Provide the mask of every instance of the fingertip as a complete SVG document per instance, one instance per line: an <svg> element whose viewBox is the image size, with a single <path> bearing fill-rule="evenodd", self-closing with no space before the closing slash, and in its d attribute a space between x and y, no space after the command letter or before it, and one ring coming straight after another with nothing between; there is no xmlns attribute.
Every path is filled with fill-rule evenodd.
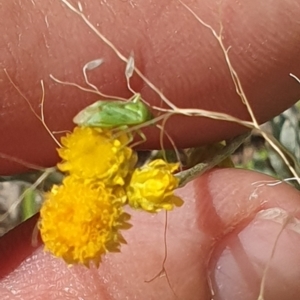
<svg viewBox="0 0 300 300"><path fill-rule="evenodd" d="M136 64L151 81L178 107L197 108L226 113L245 119L250 119L248 111L236 93L224 56L214 36L180 5L166 0L153 5L149 2L139 2L134 9L128 1L114 1L108 5L103 5L97 1L82 4L92 23L127 56L133 49L136 54ZM72 118L83 107L98 99L96 95L80 91L72 87L58 84L50 80L49 74L53 74L63 80L85 84L82 75L82 66L96 57L104 57L107 63L93 71L90 79L103 93L127 97L130 93L125 86L124 65L104 42L90 31L84 22L58 1L36 3L33 7L31 2L21 3L5 0L1 26L10 33L3 37L2 59L18 87L38 112L41 97L40 80L45 80L45 120L50 129L58 131L72 129ZM296 74L299 70L299 46L296 40L300 28L293 18L299 14L299 7L291 0L271 3L259 1L245 1L240 5L227 0L224 6L224 22L226 42L232 47L231 56L257 118L261 123L286 108L299 98L299 84L287 75L291 72ZM57 161L55 146L44 129L38 122L26 102L12 86L2 72L0 76L3 84L1 103L4 108L0 135L2 151L14 158L21 158L26 161L45 166L54 165ZM244 128L232 123L203 118L200 113L197 118L185 117L177 115L168 122L166 129L178 147L182 148L215 142L241 133ZM197 12L209 22L219 25L219 3L202 0L197 3ZM157 94L139 78L133 77L133 86L152 104L162 103ZM145 148L160 148L159 132L151 129ZM5 161L0 165L3 172L17 172L25 169ZM6 11L14 12L11 18L7 18ZM245 34L251 28L251 34ZM30 43L30 56L28 51Z"/></svg>
<svg viewBox="0 0 300 300"><path fill-rule="evenodd" d="M212 255L213 258L210 264L211 271L210 274L215 295L215 299L245 299L243 300L259 299L259 295L262 299L298 299L300 293L299 276L300 257L297 250L300 246L300 220L289 215L286 211L272 208L259 212L253 220L240 231L235 231L231 233L222 240L215 249Z"/></svg>
<svg viewBox="0 0 300 300"><path fill-rule="evenodd" d="M209 255L209 274L216 299L258 299L261 287L266 299L296 299L299 294L299 286L298 282L300 269L298 250L300 241L300 196L298 191L285 183L274 185L275 179L259 173L244 170L232 169L215 169L203 175L194 182L196 199L198 206L198 224L202 231L211 237L211 251ZM265 268L269 269L264 276Z"/></svg>
<svg viewBox="0 0 300 300"><path fill-rule="evenodd" d="M250 221L256 214L260 210L271 207L279 207L292 214L300 215L300 196L298 191L290 185L283 183L275 185L270 183L276 182L275 178L257 172L241 169L230 168L215 169L206 173L194 181L196 191L197 206L201 215L205 216L204 220L200 221L199 225L205 232L209 232L213 236L221 236L225 231L238 225Z"/></svg>

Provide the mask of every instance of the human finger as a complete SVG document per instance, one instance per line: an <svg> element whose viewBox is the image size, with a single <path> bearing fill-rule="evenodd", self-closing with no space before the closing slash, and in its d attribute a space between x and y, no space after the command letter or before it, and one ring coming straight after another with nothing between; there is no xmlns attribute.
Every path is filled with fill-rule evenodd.
<svg viewBox="0 0 300 300"><path fill-rule="evenodd" d="M283 184L275 186L261 185L261 182L272 178L257 173L241 170L221 169L209 172L177 192L185 201L184 206L168 213L167 242L167 257L165 269L161 276L150 282L144 282L151 279L161 270L161 266L165 253L164 234L165 218L164 214L150 215L138 211L132 213L132 228L123 233L128 243L120 253L105 256L99 268L88 269L82 266L69 267L62 261L39 249L33 253L1 282L1 294L9 295L12 290L20 295L48 295L48 299L54 296L64 298L74 295L96 299L152 298L175 299L174 291L178 299L211 299L212 287L216 299L257 299L265 268L270 263L270 271L266 273L265 299L298 299L293 296L299 294L298 276L299 266L298 244L300 240L296 225L299 218L299 193L291 187ZM278 211L291 217L286 225L278 218ZM274 246L277 254L270 259ZM170 283L167 282L166 273Z"/></svg>
<svg viewBox="0 0 300 300"><path fill-rule="evenodd" d="M245 119L249 118L248 112L236 93L221 49L210 31L199 23L179 2L164 0L155 5L150 1L138 3L132 8L130 1L115 0L104 6L97 1L82 3L83 11L103 34L127 57L132 49L135 54L136 66L177 106L220 111ZM94 35L79 16L71 12L61 1L33 2L3 1L0 19L1 27L8 33L1 37L1 69L6 68L15 83L30 101L34 108L38 110L41 97L40 79L44 80L45 90L45 121L52 131L72 129L72 119L79 110L100 97L58 84L49 78L50 73L63 80L84 84L82 77L82 66L89 61L101 57L105 59L103 66L91 72L90 80L104 93L126 97L130 96L124 76L125 67L107 45ZM232 0L223 1L221 7L218 1L199 0L187 2L203 20L218 30L221 21L223 25L224 42L226 47L232 46L229 54L258 120L265 121L286 108L299 98L300 89L298 84L288 73L299 74L299 47L297 40L300 30L299 23L295 22L299 13L299 5L296 0L267 2L257 1L245 1L239 6ZM39 165L53 165L57 160L55 144L33 114L28 105L11 84L3 71L1 71L1 102L2 108L0 141L2 153ZM178 147L194 146L229 138L240 132L242 128L230 123L200 118L180 117L176 116L168 121L166 129ZM132 81L132 87L141 94L151 104L161 105L162 100L136 75ZM150 128L144 148L159 147L159 132ZM6 172L20 171L20 166L6 160L1 161L1 171Z"/></svg>

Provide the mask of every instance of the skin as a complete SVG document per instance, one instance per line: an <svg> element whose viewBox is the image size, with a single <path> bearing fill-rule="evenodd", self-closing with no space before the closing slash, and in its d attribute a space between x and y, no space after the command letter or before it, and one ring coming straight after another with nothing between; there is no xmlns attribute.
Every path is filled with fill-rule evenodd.
<svg viewBox="0 0 300 300"><path fill-rule="evenodd" d="M299 193L287 185L255 187L254 182L271 179L263 175L243 170L220 169L209 172L177 192L185 200L185 205L169 214L167 271L171 284L179 299L211 299L209 280L215 294L214 299L257 299L263 271L268 263L276 239L281 232L266 280L265 299L298 299L300 292L299 218ZM124 77L124 66L106 46L89 31L82 21L57 1L38 2L32 1L1 1L0 22L3 33L0 39L0 81L1 122L0 135L1 152L39 166L50 166L57 162L54 143L30 110L27 104L10 84L2 69L6 68L13 80L37 110L41 95L39 80L44 79L46 97L45 108L46 122L52 130L71 129L73 115L98 98L73 88L58 85L49 79L50 72L60 79L82 83L81 68L87 62L103 56L107 63L91 73L90 79L104 93L130 97ZM141 1L132 6L133 2L116 0L108 2L90 1L82 2L84 10L110 40L126 55L134 51L137 66L178 106L203 108L229 113L244 119L248 118L246 109L236 95L221 51L211 33L204 28L176 1ZM145 283L159 271L164 254L163 231L165 214L149 215L139 212L132 212L133 229L123 234L128 243L119 254L110 254L105 257L99 269L77 266L69 268L61 261L42 251L42 247L31 247L32 231L38 217L28 221L0 239L0 293L6 299L122 299L176 299L164 277ZM261 122L266 121L294 103L300 97L300 85L287 74L300 75L299 39L300 25L298 19L300 8L298 1L224 1L222 3L221 19L224 26L224 43L231 46L230 56L257 117ZM235 125L206 119L173 117L166 128L178 147L195 146L231 137L244 129ZM187 1L204 20L216 28L220 19L218 5L210 0ZM136 76L132 81L133 88L152 104L161 105L155 94ZM7 159L1 159L0 174L11 174L27 168ZM144 148L158 147L159 133L150 128Z"/></svg>

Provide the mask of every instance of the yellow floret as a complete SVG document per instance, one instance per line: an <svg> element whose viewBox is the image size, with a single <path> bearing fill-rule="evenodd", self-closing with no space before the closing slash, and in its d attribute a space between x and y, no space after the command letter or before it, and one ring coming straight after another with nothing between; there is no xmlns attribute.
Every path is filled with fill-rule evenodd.
<svg viewBox="0 0 300 300"><path fill-rule="evenodd" d="M64 181L62 186L54 186L50 192L46 194L45 201L40 212L41 216L39 224L42 239L45 245L45 249L49 251L56 256L62 258L69 264L80 263L88 266L92 260L98 267L101 260L101 256L109 251L114 252L119 251L120 243L126 243L119 231L121 229L126 229L131 227L127 222L130 216L122 211L122 206L126 197L124 192L118 189L118 199L113 193L113 191L105 187L101 182L96 184L69 176Z"/></svg>
<svg viewBox="0 0 300 300"><path fill-rule="evenodd" d="M66 172L81 178L101 180L107 185L124 185L124 179L130 170L134 167L136 160L136 154L127 145L130 137L123 135L115 139L111 132L107 130L105 131L100 129L85 127L76 127L72 133L61 139L63 147L57 150L63 161L57 165L61 171Z"/></svg>
<svg viewBox="0 0 300 300"><path fill-rule="evenodd" d="M178 187L179 180L172 173L177 170L180 164L176 163L168 163L161 159L157 159L142 167L134 171L129 184L126 189L129 205L134 208L140 208L149 212L156 212L162 209L168 210L172 210L174 206L181 206L183 203L182 199L173 194L174 190Z"/></svg>

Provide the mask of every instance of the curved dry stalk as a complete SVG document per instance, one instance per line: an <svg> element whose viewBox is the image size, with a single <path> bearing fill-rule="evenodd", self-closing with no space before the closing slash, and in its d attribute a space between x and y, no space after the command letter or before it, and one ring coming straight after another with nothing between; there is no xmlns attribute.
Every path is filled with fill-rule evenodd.
<svg viewBox="0 0 300 300"><path fill-rule="evenodd" d="M291 73L289 75L293 78L299 83L300 83L300 79L295 75Z"/></svg>
<svg viewBox="0 0 300 300"><path fill-rule="evenodd" d="M40 121L46 130L52 138L56 144L60 147L61 147L61 145L57 139L55 137L53 133L46 124L45 122L44 115L44 108L45 92L43 80L40 81L42 90L42 96L40 105L41 109L40 112L40 116L36 113L27 97L25 96L19 88L13 81L5 68L4 71L8 79L13 86L17 91L22 98L26 101L30 109L38 120Z"/></svg>
<svg viewBox="0 0 300 300"><path fill-rule="evenodd" d="M265 300L264 295L265 287L266 277L271 265L271 262L275 254L276 248L278 244L280 237L289 224L293 224L294 218L294 217L288 214L280 209L276 209L272 208L265 211L260 212L259 214L265 214L265 216L268 212L266 211L271 211L278 210L274 212L278 215L276 219L280 219L280 221L282 224L282 226L277 234L268 260L266 264L264 269L263 274L261 281L259 293L257 300ZM274 221L274 217L272 217L272 221Z"/></svg>
<svg viewBox="0 0 300 300"><path fill-rule="evenodd" d="M255 116L251 107L243 90L243 88L238 75L232 65L228 53L231 47L227 48L226 48L224 44L222 38L223 25L220 22L220 29L219 33L216 32L213 28L213 27L208 24L201 19L190 7L180 0L178 0L195 18L202 25L210 30L218 42L221 49L223 53L228 67L230 72L230 74L236 89L236 92L240 97L242 101L246 106L255 127L259 126Z"/></svg>
<svg viewBox="0 0 300 300"><path fill-rule="evenodd" d="M150 283L156 279L160 277L165 276L168 284L173 294L176 298L177 299L179 299L172 286L166 269L165 266L168 257L167 238L168 219L168 211L165 211L165 216L164 235L164 256L163 260L161 264L161 270L149 280L145 280L146 283Z"/></svg>
<svg viewBox="0 0 300 300"><path fill-rule="evenodd" d="M83 12L80 2L78 2L78 8L77 8L71 4L68 0L61 0L61 2L65 4L69 9L81 17L82 19L91 30L108 46L109 46L118 57L121 60L127 64L128 64L128 59L117 49L115 45L100 32L88 19ZM174 110L177 108L171 101L167 99L163 93L136 67L134 67L134 70L139 77L154 91L158 94L163 101L171 108Z"/></svg>
<svg viewBox="0 0 300 300"><path fill-rule="evenodd" d="M268 134L262 130L256 118L244 92L243 88L238 75L232 65L228 53L230 48L226 49L223 43L222 38L222 23L220 26L220 30L219 34L208 24L203 21L191 8L180 0L178 0L203 26L209 29L217 40L221 48L225 58L231 77L236 88L236 93L240 96L242 103L245 104L252 121L249 125L251 125L260 132L260 133L275 151L280 156L296 179L300 185L300 179L298 174L294 167L291 165L286 156L280 148L277 141L275 142L273 138L270 138ZM258 300L264 300L264 293L266 276L272 259L274 255L277 244L280 236L287 223L288 223L290 218L286 218L286 220L277 237L275 241L273 246L271 255L266 265L261 282L260 286L260 290ZM204 164L199 164L200 171L206 170L207 166ZM300 83L300 80L295 75L291 74L290 75ZM195 172L199 172L196 169Z"/></svg>
<svg viewBox="0 0 300 300"><path fill-rule="evenodd" d="M171 144L174 151L176 155L177 161L181 163L180 153L174 141L170 135L168 133L165 128L167 122L170 116L167 116L163 119L162 124L163 125L156 125L157 128L160 129L160 146L163 151L164 159L166 162L167 160L166 155L165 155L163 138L164 134L166 136ZM180 169L182 172L182 164L180 164Z"/></svg>
<svg viewBox="0 0 300 300"><path fill-rule="evenodd" d="M49 168L43 170L43 168L30 163L28 163L20 159L14 158L4 153L0 153L0 158L4 158L17 163L34 170L42 170L44 171L38 179L29 187L24 190L24 191L17 199L9 208L5 213L0 216L0 222L4 221L19 205L23 200L28 190L35 190L51 173L55 172L56 168L55 167ZM61 145L54 135L45 122L44 111L45 92L43 80L40 81L42 90L42 94L40 106L40 115L37 114L29 100L23 93L20 89L14 82L8 73L6 69L4 69L5 74L10 82L20 95L26 102L36 118L40 121L50 136L59 147L61 147Z"/></svg>
<svg viewBox="0 0 300 300"><path fill-rule="evenodd" d="M90 82L88 78L87 71L90 71L100 66L104 63L104 59L100 58L89 62L87 63L83 66L82 71L85 82L90 88L86 88L81 86L80 85L73 82L65 81L60 80L53 75L51 73L49 76L51 79L57 83L64 85L71 86L78 88L80 90L87 92L96 94L100 96L100 97L117 100L126 101L127 99L122 97L114 96L102 93L99 90L94 84Z"/></svg>
<svg viewBox="0 0 300 300"><path fill-rule="evenodd" d="M41 176L29 187L26 189L10 207L5 213L0 216L0 222L4 221L12 211L14 211L19 204L23 201L24 197L28 190L32 189L33 190L37 188L50 174L54 172L56 168L54 167L50 168L45 169Z"/></svg>
<svg viewBox="0 0 300 300"><path fill-rule="evenodd" d="M185 116L196 117L203 117L217 120L221 120L235 123L239 124L248 128L254 129L253 122L249 121L246 121L236 117L230 115L225 113L217 112L203 109L179 108L178 107L176 111L174 111L167 109L159 108L155 106L151 107L154 108L163 112L167 112L171 113L175 115L176 114Z"/></svg>
<svg viewBox="0 0 300 300"><path fill-rule="evenodd" d="M13 157L9 155L2 152L0 152L0 158L8 160L16 163L25 167L29 169L36 170L40 171L39 170L43 169L42 167L34 164L29 163L21 159Z"/></svg>
<svg viewBox="0 0 300 300"><path fill-rule="evenodd" d="M281 158L287 166L293 175L297 180L298 184L300 184L300 179L298 174L296 170L289 162L286 156L277 144L271 139L269 137L261 128L256 118L249 102L244 92L240 79L233 66L229 57L228 52L230 48L225 48L222 38L222 30L223 28L221 23L220 26L220 31L218 34L211 26L205 22L186 4L180 0L178 0L194 17L199 23L210 30L218 42L223 53L230 73L231 77L236 88L236 93L240 96L242 103L244 103L251 118L252 122L253 128L257 129L275 151ZM298 79L295 75L289 74L297 80Z"/></svg>
<svg viewBox="0 0 300 300"><path fill-rule="evenodd" d="M285 183L287 182L294 181L297 179L294 177L290 177L292 178L288 178L281 180L275 180L261 181L257 181L252 183L252 185L257 185L256 187L258 188L262 186L275 186L281 184L285 182Z"/></svg>

